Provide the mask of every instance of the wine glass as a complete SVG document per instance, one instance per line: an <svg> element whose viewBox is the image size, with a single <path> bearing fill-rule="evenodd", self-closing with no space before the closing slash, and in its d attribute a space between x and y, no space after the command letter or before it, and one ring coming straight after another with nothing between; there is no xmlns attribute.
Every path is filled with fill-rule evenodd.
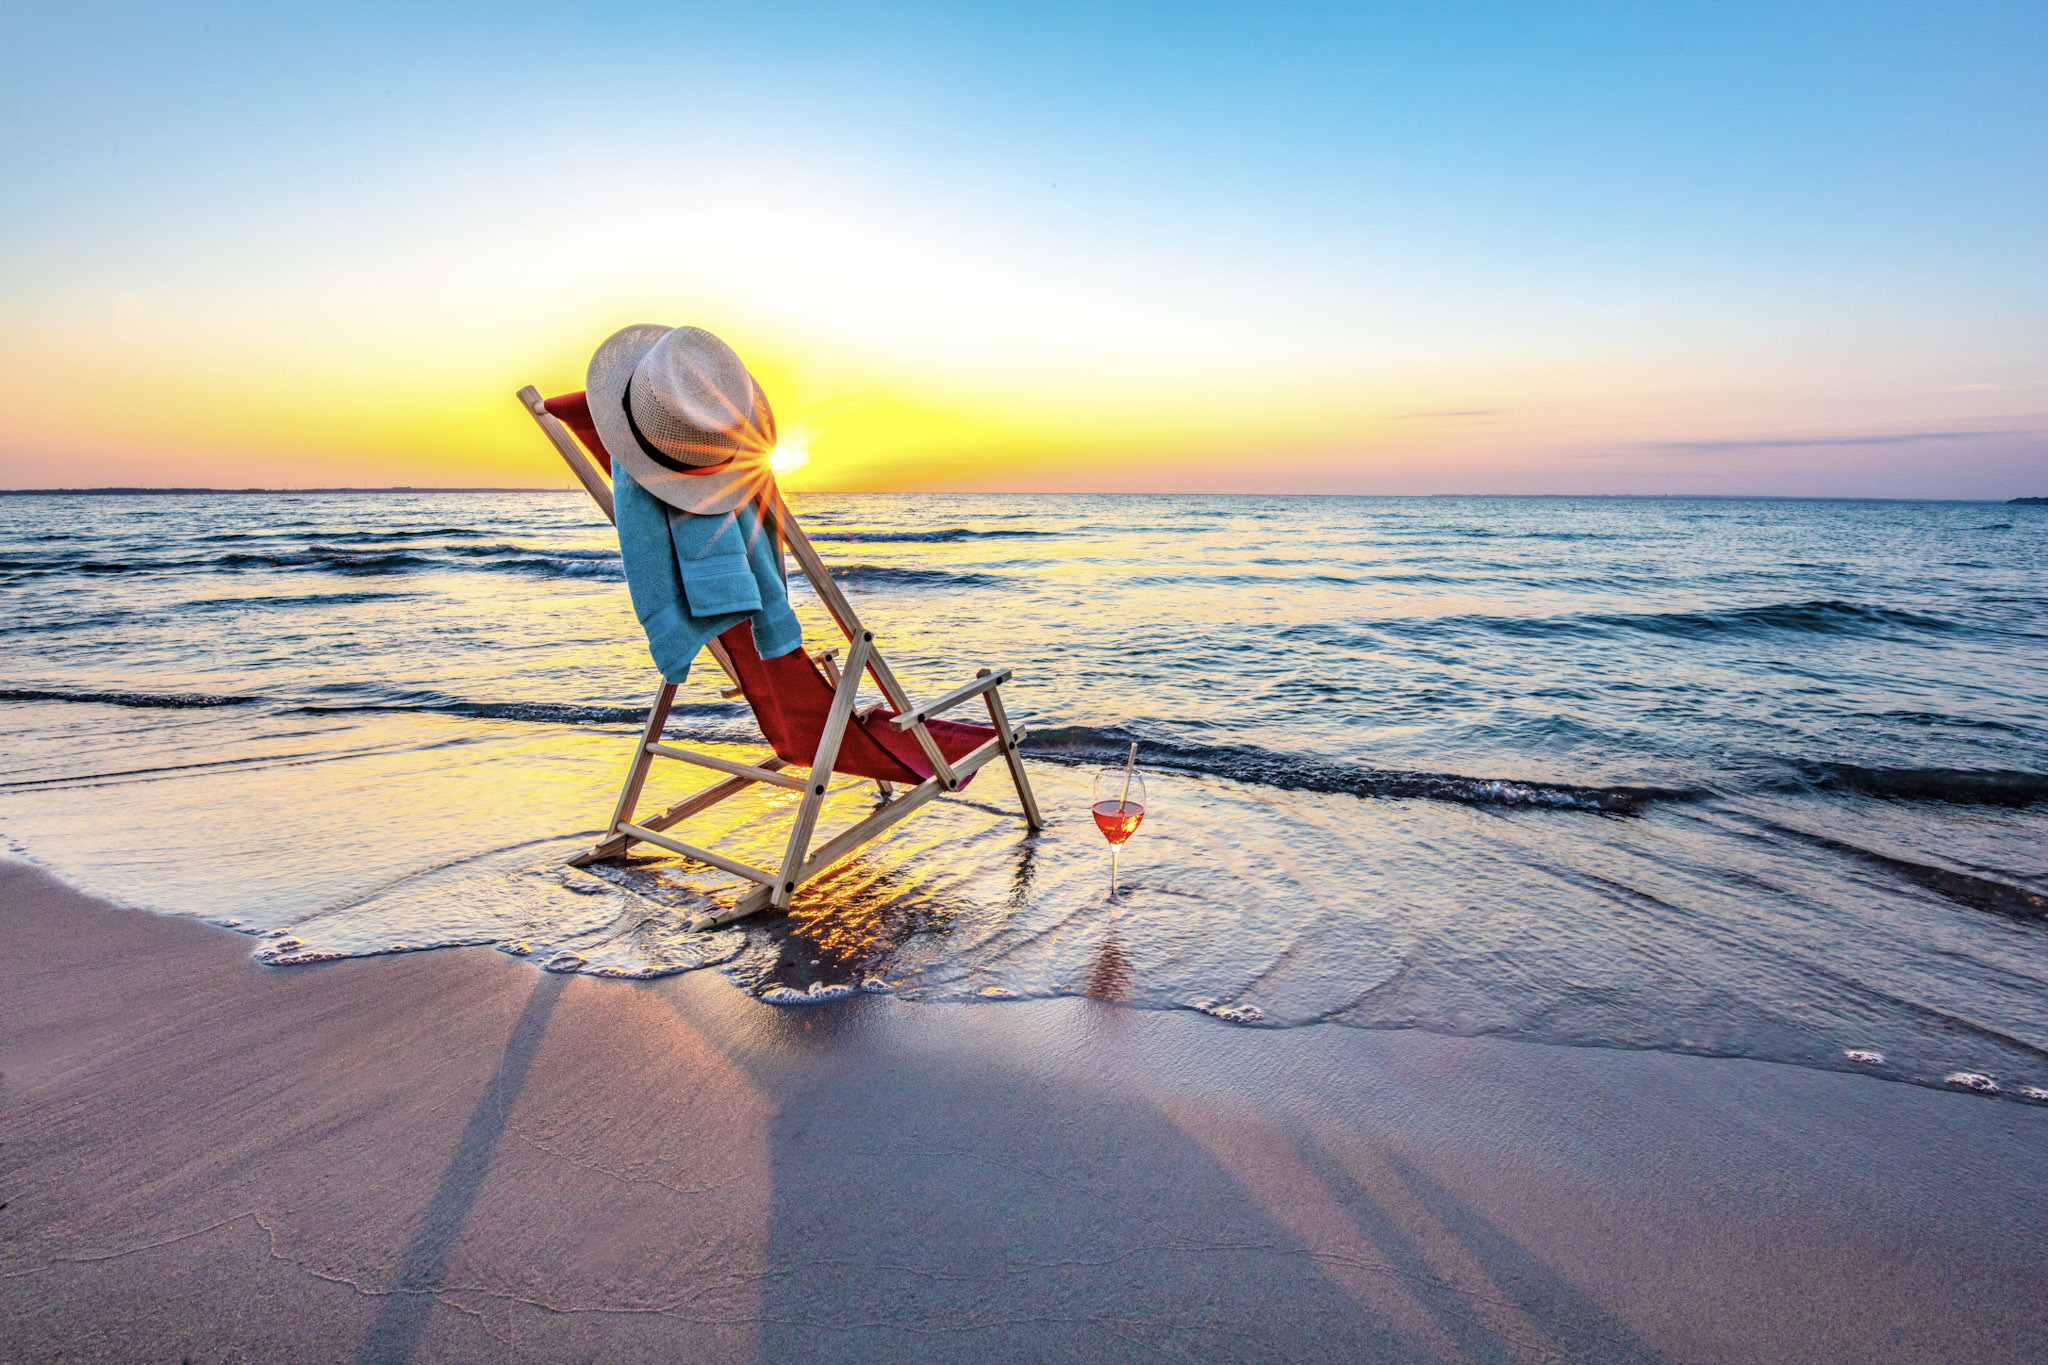
<svg viewBox="0 0 2048 1365"><path fill-rule="evenodd" d="M1112 847L1112 862L1110 880L1110 898L1114 899L1117 892L1118 859L1121 847L1133 834L1143 819L1146 797L1144 778L1135 771L1134 763L1120 767L1100 769L1095 778L1092 805L1094 821Z"/></svg>

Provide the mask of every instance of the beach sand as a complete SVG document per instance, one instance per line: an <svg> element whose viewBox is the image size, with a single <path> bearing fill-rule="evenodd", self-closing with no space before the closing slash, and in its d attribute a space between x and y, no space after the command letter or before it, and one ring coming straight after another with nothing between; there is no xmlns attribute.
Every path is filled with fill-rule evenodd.
<svg viewBox="0 0 2048 1365"><path fill-rule="evenodd" d="M2048 1354L2048 1109L1770 1064L1328 1027L1270 1031L1084 1000L912 1006L873 996L796 1009L761 1005L709 972L639 984L555 976L485 948L276 970L252 965L248 937L94 901L19 863L0 867L0 1356L8 1360L1378 1359L2039 1360ZM1111 995L1128 964L1106 961L1094 978Z"/></svg>

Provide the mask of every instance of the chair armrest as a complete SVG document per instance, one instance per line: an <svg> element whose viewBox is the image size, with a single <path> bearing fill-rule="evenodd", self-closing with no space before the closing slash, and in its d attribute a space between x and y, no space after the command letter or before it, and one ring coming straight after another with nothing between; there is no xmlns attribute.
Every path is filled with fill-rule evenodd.
<svg viewBox="0 0 2048 1365"><path fill-rule="evenodd" d="M997 687L1011 678L1013 670L1005 668L990 673L924 704L919 705L894 717L889 724L899 730L907 730Z"/></svg>

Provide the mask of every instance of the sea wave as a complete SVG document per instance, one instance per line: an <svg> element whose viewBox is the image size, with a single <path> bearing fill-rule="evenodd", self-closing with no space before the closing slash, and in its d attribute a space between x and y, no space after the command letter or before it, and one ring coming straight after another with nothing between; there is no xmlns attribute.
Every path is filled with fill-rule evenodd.
<svg viewBox="0 0 2048 1365"><path fill-rule="evenodd" d="M190 558L131 557L118 560L80 560L68 551L32 558L0 560L0 574L31 580L59 574L98 575L206 571L240 574L263 571L329 573L357 576L390 576L429 571L470 571L508 572L550 577L624 578L621 557L616 549L559 549L512 544L377 546L322 543L295 549L242 549ZM330 541L350 540L350 536L329 536ZM376 539L367 532L360 539Z"/></svg>
<svg viewBox="0 0 2048 1365"><path fill-rule="evenodd" d="M1892 855L1824 835L1775 822L1768 822L1776 830L1817 846L1882 869L1962 906L2018 919L2033 921L2048 921L2048 896L1999 880Z"/></svg>
<svg viewBox="0 0 2048 1365"><path fill-rule="evenodd" d="M311 703L291 708L300 714L401 713L437 714L476 719L521 721L554 724L644 724L649 710L645 705L527 701L483 701L426 693L399 700L322 703ZM675 719L696 718L717 721L737 719L749 714L743 705L720 702L676 703L670 710Z"/></svg>
<svg viewBox="0 0 2048 1365"><path fill-rule="evenodd" d="M1953 622L1904 609L1836 600L1811 600L1714 611L1595 615L1586 618L1589 622L1687 638L1721 633L1754 634L1792 632L1850 636L1897 628L1942 633L1956 628Z"/></svg>
<svg viewBox="0 0 2048 1365"><path fill-rule="evenodd" d="M1198 745L1147 739L1113 727L1066 726L1031 732L1022 748L1033 757L1070 764L1121 763L1134 739L1140 744L1140 759L1151 768L1199 774L1285 790L1352 794L1363 797L1437 800L1477 806L1528 807L1633 814L1653 802L1695 800L1704 793L1689 789L1648 786L1598 786L1378 768L1303 754L1282 753L1249 745Z"/></svg>
<svg viewBox="0 0 2048 1365"><path fill-rule="evenodd" d="M956 527L926 531L901 531L829 530L809 533L808 538L814 542L935 544L985 540L1055 537L1061 533L1038 530L1012 529L980 530Z"/></svg>
<svg viewBox="0 0 2048 1365"><path fill-rule="evenodd" d="M447 539L460 539L483 536L486 532L473 528L458 526L443 526L420 528L397 528L385 530L362 530L324 534L323 539L346 543L378 543L430 538Z"/></svg>
<svg viewBox="0 0 2048 1365"><path fill-rule="evenodd" d="M462 556L476 558L511 556L517 557L542 556L568 561L619 561L622 557L619 548L554 548L501 542L481 545L450 547L448 552Z"/></svg>
<svg viewBox="0 0 2048 1365"><path fill-rule="evenodd" d="M555 552L497 559L465 566L496 572L516 573L543 577L601 579L623 581L625 576L622 559L572 558Z"/></svg>
<svg viewBox="0 0 2048 1365"><path fill-rule="evenodd" d="M231 553L212 562L223 569L301 569L357 575L399 574L427 570L476 570L556 577L623 579L623 565L617 550L557 549L502 543L447 547L437 554L416 549L352 550L332 545L315 545L299 551Z"/></svg>
<svg viewBox="0 0 2048 1365"><path fill-rule="evenodd" d="M1803 786L1909 801L1932 801L1973 805L2023 806L2048 801L2048 775L2020 770L1932 768L1877 768L1843 763L1809 762L1796 765Z"/></svg>
<svg viewBox="0 0 2048 1365"><path fill-rule="evenodd" d="M1339 586L1359 586L1388 580L1331 573L1261 574L1205 574L1177 571L1172 573L1133 576L1129 581L1137 585L1168 590L1205 589L1229 587L1290 588L1298 583Z"/></svg>
<svg viewBox="0 0 2048 1365"><path fill-rule="evenodd" d="M400 573L428 567L437 562L432 558L408 551L358 552L335 546L315 545L303 550L272 553L236 552L221 556L212 563L221 569L304 568L327 572L364 575Z"/></svg>
<svg viewBox="0 0 2048 1365"><path fill-rule="evenodd" d="M1446 617L1418 622L1425 628L1435 625L1475 627L1494 634L1522 638L1626 631L1684 639L1719 637L1770 637L1789 633L1853 637L1900 631L1943 633L1957 629L1954 622L1903 609L1828 599L1701 611L1578 614L1548 617Z"/></svg>
<svg viewBox="0 0 2048 1365"><path fill-rule="evenodd" d="M457 557L450 567L553 578L624 580L625 575L621 553L617 548L554 548L503 542L449 547L447 552Z"/></svg>
<svg viewBox="0 0 2048 1365"><path fill-rule="evenodd" d="M251 608L347 606L373 602L416 599L426 594L409 591L380 591L370 590L303 594L254 595L197 599L181 604L179 610L202 612Z"/></svg>
<svg viewBox="0 0 2048 1365"><path fill-rule="evenodd" d="M832 567L831 572L835 581L843 585L860 588L996 588L1009 586L1008 581L999 575L969 571L955 571L882 565L854 564Z"/></svg>
<svg viewBox="0 0 2048 1365"><path fill-rule="evenodd" d="M0 688L0 701L47 701L101 704L137 708L166 709L189 709L247 705L260 699L255 697L198 693L146 693L122 691L75 691L54 689Z"/></svg>

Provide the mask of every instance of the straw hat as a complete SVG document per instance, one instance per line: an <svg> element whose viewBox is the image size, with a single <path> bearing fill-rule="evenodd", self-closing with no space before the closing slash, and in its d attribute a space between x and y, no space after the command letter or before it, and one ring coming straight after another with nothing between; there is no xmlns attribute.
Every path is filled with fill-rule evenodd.
<svg viewBox="0 0 2048 1365"><path fill-rule="evenodd" d="M606 449L640 486L663 502L687 513L716 514L733 510L772 481L768 458L776 444L776 423L766 397L736 353L712 333L699 328L640 324L621 329L602 343L590 362L585 390L593 420Z"/></svg>

